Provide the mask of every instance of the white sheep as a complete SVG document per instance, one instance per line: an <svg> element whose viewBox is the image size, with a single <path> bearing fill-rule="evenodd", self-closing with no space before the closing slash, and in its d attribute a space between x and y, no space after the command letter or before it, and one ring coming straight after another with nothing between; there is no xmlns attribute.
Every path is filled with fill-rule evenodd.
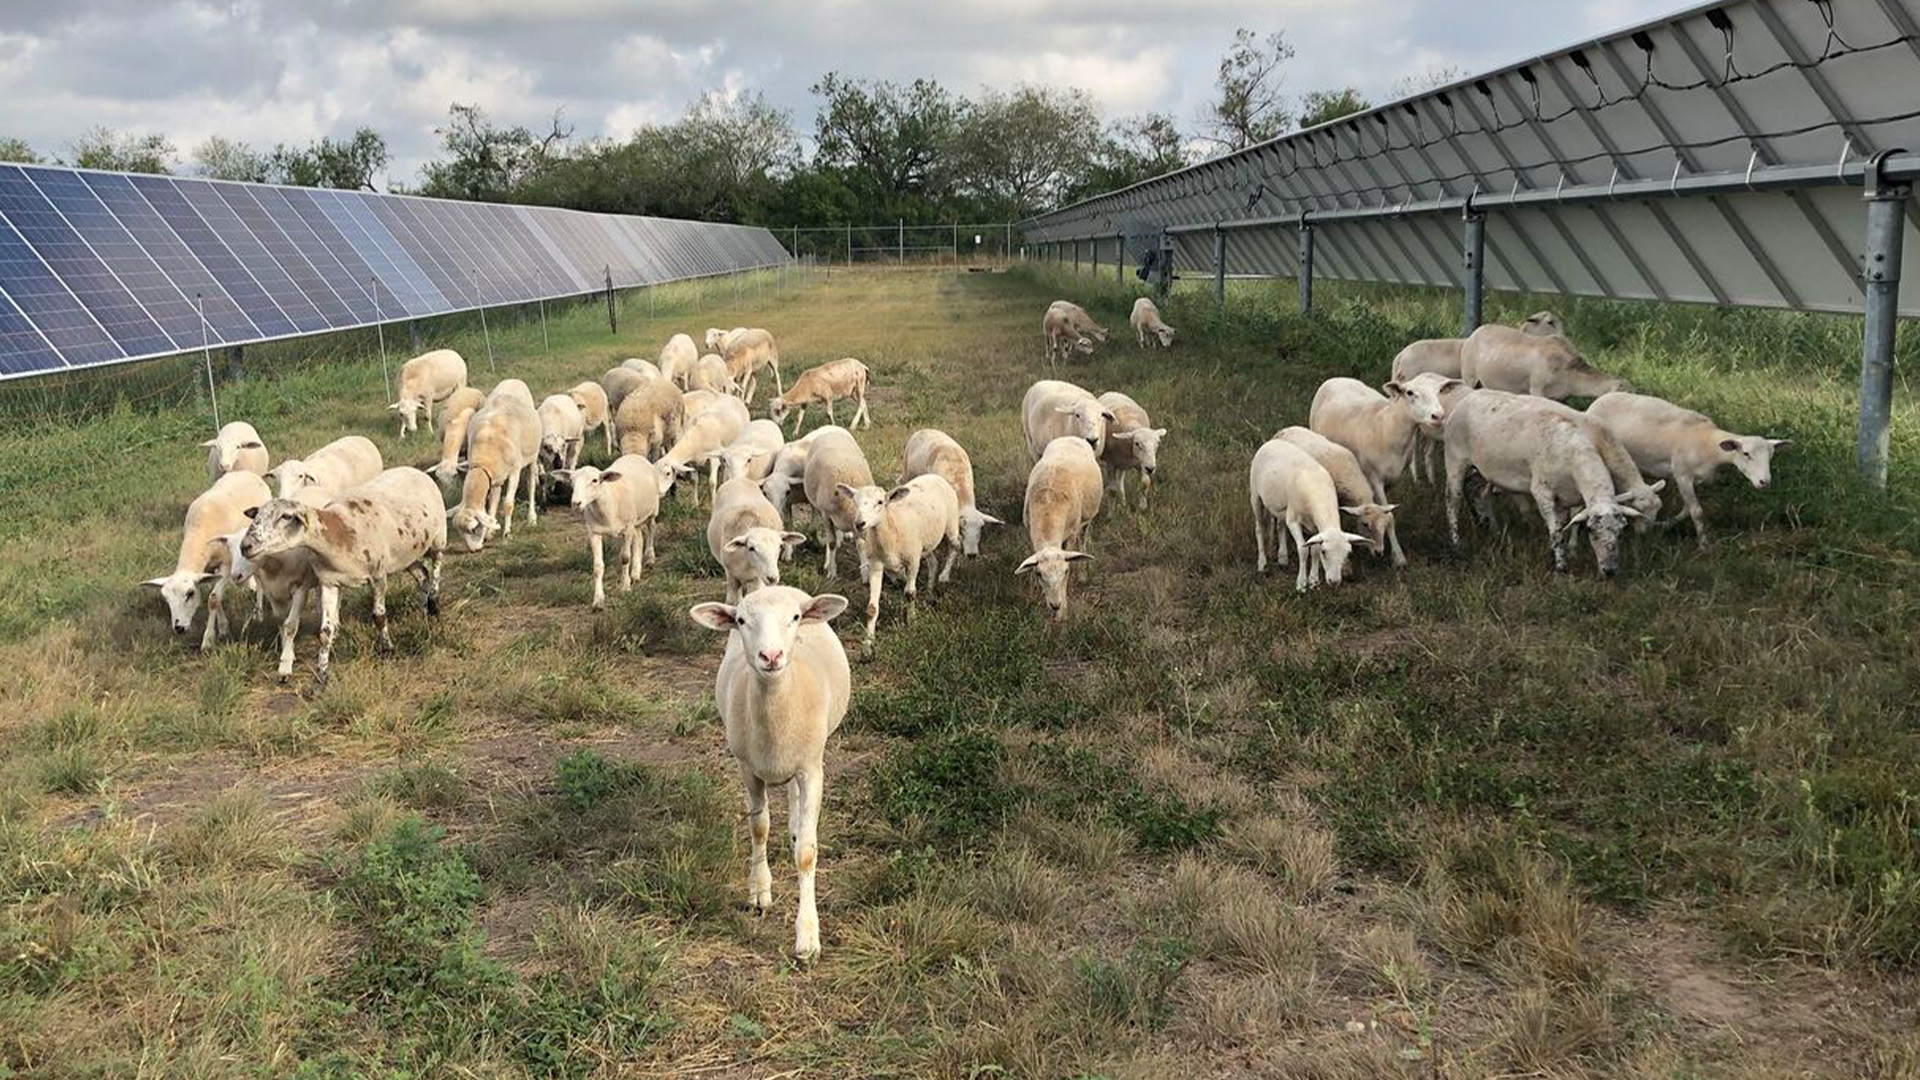
<svg viewBox="0 0 1920 1080"><path fill-rule="evenodd" d="M441 565L447 538L447 522L438 485L421 470L404 467L386 470L369 482L344 491L323 506L315 507L298 500L277 499L257 509L240 545L246 557L255 561L299 547L307 547L320 593L321 617L315 688L324 688L328 680L331 648L338 627L341 588L367 583L372 587L377 646L383 651L393 650L386 610L387 578L394 573L411 570L420 579L428 615L437 615Z"/></svg>
<svg viewBox="0 0 1920 1080"><path fill-rule="evenodd" d="M776 382L776 394L784 391L780 369L780 354L776 343L770 332L759 328L739 328L727 334L719 344L719 351L728 366L729 373L742 399L751 404L757 390L758 371L768 368L772 369Z"/></svg>
<svg viewBox="0 0 1920 1080"><path fill-rule="evenodd" d="M736 395L739 389L734 383L726 363L718 354L707 353L701 356L695 364L685 382L688 390L702 390L724 395Z"/></svg>
<svg viewBox="0 0 1920 1080"><path fill-rule="evenodd" d="M1442 421L1423 421L1417 424L1414 440L1410 447L1407 468L1410 478L1417 482L1436 480L1439 476L1437 457L1440 451L1444 414L1459 397L1471 391L1462 380L1436 372L1424 372L1398 382L1412 390L1416 396L1429 390L1440 403L1442 411Z"/></svg>
<svg viewBox="0 0 1920 1080"><path fill-rule="evenodd" d="M661 349L656 373L668 379L684 390L694 388L691 382L700 354L692 338L682 333L673 335Z"/></svg>
<svg viewBox="0 0 1920 1080"><path fill-rule="evenodd" d="M1041 380L1034 383L1024 395L1022 407L1022 422L1030 463L1037 460L1055 438L1071 435L1085 440L1097 456L1103 452L1108 430L1115 417L1089 391L1070 383L1056 380Z"/></svg>
<svg viewBox="0 0 1920 1080"><path fill-rule="evenodd" d="M1360 522L1369 547L1376 554L1386 554L1396 505L1376 503L1373 489L1358 461L1349 449L1305 427L1290 426L1276 433L1274 438L1290 443L1305 452L1328 473L1340 503L1340 510L1353 516ZM1395 565L1405 565L1403 560Z"/></svg>
<svg viewBox="0 0 1920 1080"><path fill-rule="evenodd" d="M1733 465L1756 490L1765 490L1771 484L1771 461L1776 448L1789 444L1791 440L1738 434L1723 429L1706 416L1652 396L1626 392L1610 392L1590 403L1586 414L1601 424L1619 440L1645 475L1671 479L1696 530L1697 543L1706 545L1705 516L1696 489L1724 466Z"/></svg>
<svg viewBox="0 0 1920 1080"><path fill-rule="evenodd" d="M369 481L383 470L383 460L378 447L364 436L352 435L334 440L303 458L286 458L265 475L275 481L279 498L289 498L305 488L316 488L323 493L332 494Z"/></svg>
<svg viewBox="0 0 1920 1080"><path fill-rule="evenodd" d="M472 417L484 402L484 395L476 388L466 386L447 399L440 414L441 455L439 461L426 471L444 484L458 477L467 442L467 429Z"/></svg>
<svg viewBox="0 0 1920 1080"><path fill-rule="evenodd" d="M777 422L763 418L750 421L738 436L719 452L721 482L745 476L757 482L768 476L774 462L786 443L784 433Z"/></svg>
<svg viewBox="0 0 1920 1080"><path fill-rule="evenodd" d="M1358 380L1343 377L1325 380L1313 397L1308 427L1353 452L1372 487L1374 504L1388 505L1387 486L1406 470L1420 425L1441 423L1446 414L1439 395L1449 384L1387 382L1382 388L1384 395ZM1386 536L1396 565L1405 565L1405 557L1397 537L1397 528L1390 525Z"/></svg>
<svg viewBox="0 0 1920 1080"><path fill-rule="evenodd" d="M798 885L794 956L807 963L821 952L814 882L818 856L817 828L824 787L824 746L845 717L850 697L850 669L843 646L827 623L847 609L847 599L831 594L813 597L790 587L774 586L758 590L734 605L707 602L693 607L689 615L700 626L729 632L727 649L716 679L716 704L725 728L728 747L740 765L752 835L748 902L757 913L764 913L772 904L771 875L766 856L771 822L765 793L768 784L789 783L788 814Z"/></svg>
<svg viewBox="0 0 1920 1080"><path fill-rule="evenodd" d="M1051 368L1057 361L1069 360L1075 354L1091 354L1094 349L1094 339L1082 327L1092 323L1078 307L1057 301L1044 313L1042 326L1046 349L1046 358ZM1105 333L1102 329L1099 340L1105 340Z"/></svg>
<svg viewBox="0 0 1920 1080"><path fill-rule="evenodd" d="M1597 397L1612 391L1632 391L1632 386L1626 380L1594 369L1564 336L1553 334L1545 336L1506 326L1492 324L1480 326L1469 336L1461 351L1461 379L1471 387L1526 394L1559 400L1571 396Z"/></svg>
<svg viewBox="0 0 1920 1080"><path fill-rule="evenodd" d="M1451 379L1462 378L1461 354L1467 338L1421 339L1411 343L1398 353L1391 364L1391 376L1394 381L1407 382L1422 374L1435 374ZM1525 334L1537 337L1563 336L1563 325L1552 312L1542 311L1534 314L1515 328Z"/></svg>
<svg viewBox="0 0 1920 1080"><path fill-rule="evenodd" d="M597 382L587 381L578 384L567 392L581 412L583 420L583 434L597 429L602 431L607 453L611 456L613 452L613 436L612 415L609 399L604 387Z"/></svg>
<svg viewBox="0 0 1920 1080"><path fill-rule="evenodd" d="M1339 521L1338 498L1332 476L1306 451L1284 438L1271 439L1256 452L1249 469L1249 498L1254 520L1258 572L1267 571L1267 526L1273 526L1277 560L1283 567L1288 561L1286 538L1290 533L1299 557L1295 590L1305 592L1313 583L1340 584L1354 542L1368 542L1365 537L1345 532ZM1313 525L1313 536L1307 537L1302 522Z"/></svg>
<svg viewBox="0 0 1920 1080"><path fill-rule="evenodd" d="M672 382L663 378L644 380L624 395L615 413L615 441L621 453L651 456L677 438L685 413L684 395Z"/></svg>
<svg viewBox="0 0 1920 1080"><path fill-rule="evenodd" d="M803 489L809 505L813 508L823 550L823 572L830 578L837 576L837 552L842 534L854 536L856 545L856 562L865 566L864 541L856 531L855 508L842 492L843 488L859 489L873 484L872 472L865 456L850 432L838 427L823 427L813 432L803 471Z"/></svg>
<svg viewBox="0 0 1920 1080"><path fill-rule="evenodd" d="M1156 306L1150 298L1142 296L1136 299L1131 312L1129 322L1136 331L1139 347L1144 349L1155 343L1162 348L1170 347L1176 336L1176 330L1164 323Z"/></svg>
<svg viewBox="0 0 1920 1080"><path fill-rule="evenodd" d="M654 468L645 458L627 454L615 460L604 472L590 465L558 471L554 475L571 486L571 505L582 513L592 560L592 609L599 610L605 607L605 575L604 540L616 537L621 565L621 592L630 592L633 580L655 556L655 538L661 495Z"/></svg>
<svg viewBox="0 0 1920 1080"><path fill-rule="evenodd" d="M785 553L806 540L803 534L787 531L779 513L752 478L740 477L725 482L717 489L706 533L710 554L722 568L726 578L728 604L760 588L780 583L779 559Z"/></svg>
<svg viewBox="0 0 1920 1080"><path fill-rule="evenodd" d="M903 579L909 622L912 618L922 561L927 563L929 591L936 580L948 581L960 551L959 502L953 488L942 476L922 475L890 490L872 485L856 489L842 483L839 493L854 504L854 529L864 542L864 573L869 583L863 648L869 652L873 647L884 579L889 572ZM943 567L936 555L944 544L947 553Z"/></svg>
<svg viewBox="0 0 1920 1080"><path fill-rule="evenodd" d="M1611 578L1617 570L1619 542L1628 523L1643 516L1635 508L1618 503L1611 474L1589 435L1587 425L1561 411L1539 407L1538 398L1480 389L1464 396L1446 419L1444 439L1447 476L1447 510L1452 544L1460 546L1459 509L1467 469L1476 469L1493 489L1531 495L1546 525L1555 571L1567 571L1566 538L1573 525L1585 524L1600 573ZM1571 519L1562 520L1561 507L1581 505Z"/></svg>
<svg viewBox="0 0 1920 1080"><path fill-rule="evenodd" d="M1108 490L1118 496L1121 507L1128 505L1125 481L1127 472L1138 471L1141 477L1141 508L1145 510L1156 470L1158 447L1168 432L1166 428L1153 428L1150 416L1140 404L1125 393L1110 391L1100 395L1097 400L1111 417L1104 446L1100 454L1103 473L1107 478Z"/></svg>
<svg viewBox="0 0 1920 1080"><path fill-rule="evenodd" d="M810 434L786 443L774 456L762 481L762 490L784 517L789 517L799 509L793 503L792 494L796 488L802 491L801 505L805 506L804 493L804 478L806 463L815 433ZM815 430L844 430L836 426Z"/></svg>
<svg viewBox="0 0 1920 1080"><path fill-rule="evenodd" d="M401 438L416 429L418 416L423 410L426 414L429 431L434 429L432 406L467 385L467 367L463 358L452 349L437 349L414 357L404 363L400 373L398 399L387 407L399 414Z"/></svg>
<svg viewBox="0 0 1920 1080"><path fill-rule="evenodd" d="M1030 471L1024 501L1024 518L1028 531L1032 554L1015 568L1016 575L1036 571L1042 584L1043 599L1055 619L1065 618L1070 564L1093 557L1083 551L1089 526L1101 509L1104 486L1097 458L1086 439L1065 435L1050 442Z"/></svg>
<svg viewBox="0 0 1920 1080"><path fill-rule="evenodd" d="M651 381L660 379L658 372L648 375L623 365L607 370L599 382L606 395L610 417L616 416L623 401L631 392ZM614 436L618 440L617 424Z"/></svg>
<svg viewBox="0 0 1920 1080"><path fill-rule="evenodd" d="M248 513L273 497L264 480L253 472L237 471L224 474L187 506L175 570L169 575L144 581L143 586L158 590L167 605L175 635L188 633L203 601L209 606L200 648L211 648L226 625L223 572L227 564L224 536L246 525Z"/></svg>
<svg viewBox="0 0 1920 1080"><path fill-rule="evenodd" d="M911 435L906 443L901 483L923 475L938 475L947 480L954 490L959 503L962 551L970 558L978 556L981 537L986 526L1004 524L1003 520L980 511L976 503L974 476L970 455L955 439L939 429L921 429Z"/></svg>
<svg viewBox="0 0 1920 1080"><path fill-rule="evenodd" d="M872 423L866 395L869 383L869 369L860 361L851 356L815 366L801 373L794 386L771 399L769 404L770 416L775 422L783 422L789 412L795 412L794 433L799 433L807 406L816 404L824 406L831 424L836 423L832 407L837 399L852 398L857 402L856 411L848 425L850 429L860 428L863 418L869 428Z"/></svg>
<svg viewBox="0 0 1920 1080"><path fill-rule="evenodd" d="M243 421L232 421L222 426L216 437L200 444L209 450L208 465L209 483L215 482L225 473L241 471L264 476L270 471L270 456L268 450L252 425Z"/></svg>
<svg viewBox="0 0 1920 1080"><path fill-rule="evenodd" d="M523 477L527 488L528 525L537 524L536 492L540 476L541 422L528 397L509 388L504 392L498 386L469 421L464 483L459 504L445 512L448 533L460 551L478 552L496 530L510 537L516 496Z"/></svg>
<svg viewBox="0 0 1920 1080"><path fill-rule="evenodd" d="M585 419L583 412L570 394L553 394L542 400L536 411L541 427L541 452L551 458L555 468L571 469L577 466L584 439Z"/></svg>
<svg viewBox="0 0 1920 1080"><path fill-rule="evenodd" d="M619 364L620 369L629 371L647 378L668 378L667 374L655 363L642 358L627 358Z"/></svg>
<svg viewBox="0 0 1920 1080"><path fill-rule="evenodd" d="M663 491L671 487L675 476L693 476L696 499L699 491L696 466L706 465L710 488L717 484L720 463L719 452L741 435L750 422L746 407L739 399L722 396L711 406L685 420L674 443L655 463L662 480Z"/></svg>
<svg viewBox="0 0 1920 1080"><path fill-rule="evenodd" d="M229 563L226 579L229 585L250 584L258 600L269 606L280 626L278 676L282 682L290 678L294 666L296 640L307 596L318 591L319 584L314 572L311 552L303 546L253 559L248 558L242 548L246 527L227 535ZM293 501L316 507L325 505L332 498L309 490L296 495Z"/></svg>

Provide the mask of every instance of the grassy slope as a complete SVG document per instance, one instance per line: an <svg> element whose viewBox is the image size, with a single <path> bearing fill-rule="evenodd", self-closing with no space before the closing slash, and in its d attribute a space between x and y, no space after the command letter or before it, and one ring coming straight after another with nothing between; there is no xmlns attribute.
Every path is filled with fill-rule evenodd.
<svg viewBox="0 0 1920 1080"><path fill-rule="evenodd" d="M364 596L351 598L332 690L313 701L276 686L260 635L201 658L166 637L158 601L133 586L169 565L181 507L202 482L201 416L128 412L9 437L0 578L0 939L0 1063L26 1076L475 1074L588 1075L606 1062L709 1075L1031 1075L1294 1074L1895 1075L1916 1065L1910 972L1920 953L1920 804L1916 804L1916 415L1900 413L1892 497L1861 495L1849 480L1847 323L1584 303L1567 314L1599 363L1744 428L1794 436L1767 494L1723 482L1706 496L1719 536L1704 554L1679 530L1636 542L1620 582L1546 573L1543 538L1526 524L1450 553L1434 490L1408 487L1402 529L1414 566L1307 596L1252 576L1244 461L1332 373L1378 374L1405 339L1444 332L1452 316L1435 295L1325 290L1319 319L1280 315L1286 289L1238 287L1225 318L1183 293L1169 315L1188 337L1171 355L1142 355L1120 338L1074 376L1092 389L1125 388L1171 429L1153 509L1104 515L1070 622L1051 628L1011 568L1025 547L1015 525L906 625L890 592L877 661L857 667L855 713L831 750L821 883L825 959L810 972L787 966L785 919L743 917L737 795L708 697L721 642L685 623L685 606L720 590L692 506L670 510L658 569L602 616L587 613L586 549L569 511L448 568L448 613L435 625L396 588L398 657L371 657ZM883 479L913 427L939 424L973 449L984 507L1014 518L1024 477L1016 404L1038 360L1037 312L1052 295L1074 295L1123 328L1123 296L1087 279L884 272L819 278L787 291L686 290L651 321L631 302L617 343L589 309L555 319L550 358L535 326L497 334L500 367L549 392L682 331L746 321L774 329L794 370L851 353L874 369L876 429L860 436ZM277 454L352 431L376 435L394 462L429 458L425 442L394 443L375 364L300 369L229 390L223 410L253 419ZM776 909L791 905L791 863L777 858ZM804 556L790 582L825 587Z"/></svg>

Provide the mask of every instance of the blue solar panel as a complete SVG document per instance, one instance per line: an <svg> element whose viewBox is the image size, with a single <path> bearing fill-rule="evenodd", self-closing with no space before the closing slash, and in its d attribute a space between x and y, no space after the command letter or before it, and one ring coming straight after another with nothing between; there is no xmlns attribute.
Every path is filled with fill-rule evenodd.
<svg viewBox="0 0 1920 1080"><path fill-rule="evenodd" d="M58 211L46 199L19 168L0 169L0 216L4 216L83 308L92 321L122 355L168 351L174 344ZM31 315L35 314L25 301L16 296L15 301ZM58 339L54 343L65 355L68 347Z"/></svg>
<svg viewBox="0 0 1920 1080"><path fill-rule="evenodd" d="M134 299L137 304L176 345L197 342L201 339L200 317L195 307L76 174L60 170L27 168L22 171Z"/></svg>
<svg viewBox="0 0 1920 1080"><path fill-rule="evenodd" d="M77 172L94 194L186 298L203 308L211 341L241 341L292 333L296 328L278 312L243 267L215 241L202 222L190 239L174 231L125 175ZM238 306L244 301L257 308L271 309L257 314L272 316L263 323L251 318Z"/></svg>
<svg viewBox="0 0 1920 1080"><path fill-rule="evenodd" d="M216 185L207 182L136 176L134 182L166 220L178 229L198 223L210 232L214 243L229 251L261 289L272 306L304 334L329 329L328 321L215 190ZM242 306L259 323L254 307Z"/></svg>

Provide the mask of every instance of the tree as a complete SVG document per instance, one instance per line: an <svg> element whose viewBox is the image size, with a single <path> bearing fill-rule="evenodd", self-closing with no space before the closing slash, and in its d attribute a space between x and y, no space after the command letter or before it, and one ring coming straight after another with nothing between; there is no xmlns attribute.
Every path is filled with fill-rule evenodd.
<svg viewBox="0 0 1920 1080"><path fill-rule="evenodd" d="M954 138L953 156L955 171L974 192L989 200L995 217L1022 218L1057 200L1067 188L1088 174L1102 148L1102 125L1090 96L1084 92L1023 85L1009 94L988 90L965 108Z"/></svg>
<svg viewBox="0 0 1920 1080"><path fill-rule="evenodd" d="M267 157L244 143L213 135L201 143L194 151L195 171L198 175L213 179L255 182L266 181L269 177L269 163Z"/></svg>
<svg viewBox="0 0 1920 1080"><path fill-rule="evenodd" d="M325 136L304 148L289 147L283 144L276 147L266 162L266 172L277 182L299 186L331 188L347 190L376 190L373 177L389 163L389 153L384 138L372 129L364 127L356 130L351 138L339 141Z"/></svg>
<svg viewBox="0 0 1920 1080"><path fill-rule="evenodd" d="M1306 129L1369 109L1372 105L1352 87L1333 90L1311 91L1303 96L1300 107L1299 128Z"/></svg>
<svg viewBox="0 0 1920 1080"><path fill-rule="evenodd" d="M1223 152L1231 152L1275 137L1287 131L1290 121L1281 92L1284 65L1294 57L1294 50L1280 31L1259 39L1250 29L1237 29L1234 42L1219 63L1216 80L1217 97L1209 107L1206 138L1218 145Z"/></svg>
<svg viewBox="0 0 1920 1080"><path fill-rule="evenodd" d="M116 132L105 127L97 127L88 131L68 146L74 166L127 172L169 174L177 152L173 144L160 134L140 134Z"/></svg>
<svg viewBox="0 0 1920 1080"><path fill-rule="evenodd" d="M572 136L572 129L564 124L559 111L551 117L548 129L537 136L525 126L497 127L478 105L450 104L447 124L436 130L450 159L426 164L422 194L482 201L502 201L508 199L519 185L542 170Z"/></svg>
<svg viewBox="0 0 1920 1080"><path fill-rule="evenodd" d="M43 162L41 156L25 141L16 137L0 136L0 162L24 164L37 164Z"/></svg>
<svg viewBox="0 0 1920 1080"><path fill-rule="evenodd" d="M830 72L809 89L822 101L816 117L816 165L840 169L851 187L869 197L874 213L903 214L911 203L924 203L947 193L952 180L947 158L960 121L962 107L948 91L932 80L918 79L904 87L892 82L853 80Z"/></svg>
<svg viewBox="0 0 1920 1080"><path fill-rule="evenodd" d="M1128 186L1178 169L1186 165L1186 141L1172 116L1162 113L1149 113L1118 121L1108 127L1100 151L1092 165L1062 198L1068 202Z"/></svg>

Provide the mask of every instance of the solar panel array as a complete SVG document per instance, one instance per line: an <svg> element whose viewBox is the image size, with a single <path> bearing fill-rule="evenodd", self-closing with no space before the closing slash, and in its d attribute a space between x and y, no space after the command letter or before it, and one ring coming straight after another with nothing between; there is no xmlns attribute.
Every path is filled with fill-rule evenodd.
<svg viewBox="0 0 1920 1080"><path fill-rule="evenodd" d="M0 379L127 362L189 351L371 326L378 323L589 293L605 288L647 285L786 263L788 255L771 233L762 228L568 210L37 166L0 165Z"/></svg>

